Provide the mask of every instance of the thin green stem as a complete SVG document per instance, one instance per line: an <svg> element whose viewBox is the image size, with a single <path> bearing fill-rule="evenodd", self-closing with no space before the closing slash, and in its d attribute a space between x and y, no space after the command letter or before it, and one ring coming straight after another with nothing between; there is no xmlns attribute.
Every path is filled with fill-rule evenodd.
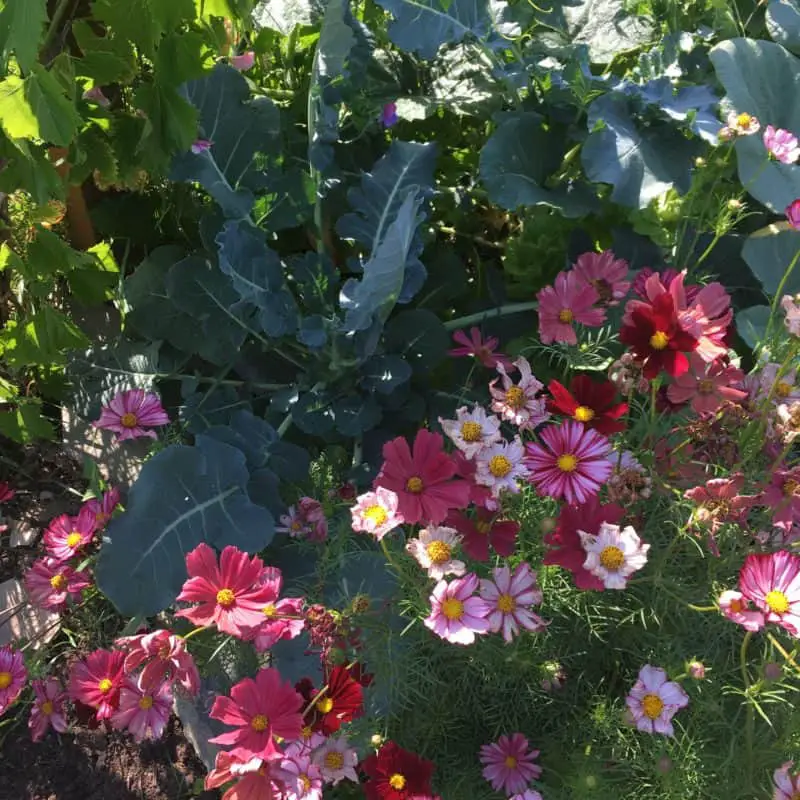
<svg viewBox="0 0 800 800"><path fill-rule="evenodd" d="M201 626L194 629L182 637L183 641L187 641L202 631L206 630L206 627Z"/></svg>
<svg viewBox="0 0 800 800"><path fill-rule="evenodd" d="M754 711L750 696L750 679L747 667L747 650L753 635L753 631L748 631L745 635L742 642L740 650L740 667L747 704L746 719L746 736L749 770L749 774L752 775L753 742L754 730Z"/></svg>
<svg viewBox="0 0 800 800"><path fill-rule="evenodd" d="M41 50L41 52L46 52L53 41L72 1L73 0L60 0L52 16Z"/></svg>
<svg viewBox="0 0 800 800"><path fill-rule="evenodd" d="M527 301L523 302L505 305L500 307L457 318L444 323L445 330L454 330L485 321L485 320L538 309L538 301Z"/></svg>
<svg viewBox="0 0 800 800"><path fill-rule="evenodd" d="M779 283L772 301L770 313L770 317L767 330L767 337L769 335L775 315L779 305L783 289L792 273L800 257L800 251L799 249L785 271Z"/></svg>

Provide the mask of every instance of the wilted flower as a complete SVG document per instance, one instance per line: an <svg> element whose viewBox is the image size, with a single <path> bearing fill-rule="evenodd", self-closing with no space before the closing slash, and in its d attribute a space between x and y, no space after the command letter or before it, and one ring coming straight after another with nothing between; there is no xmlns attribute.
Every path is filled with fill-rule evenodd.
<svg viewBox="0 0 800 800"><path fill-rule="evenodd" d="M523 792L530 782L541 775L541 767L534 763L539 754L539 750L530 750L527 738L521 732L509 735L503 735L495 743L481 746L479 757L484 768L482 774L495 790L510 793Z"/></svg>
<svg viewBox="0 0 800 800"><path fill-rule="evenodd" d="M406 550L415 558L422 568L427 570L428 577L438 580L449 574L460 576L464 574L466 568L464 562L453 558L454 551L461 539L453 528L432 525L425 529L421 530L418 537L410 539L406 546Z"/></svg>
<svg viewBox="0 0 800 800"><path fill-rule="evenodd" d="M489 629L489 623L486 618L492 609L483 599L474 596L479 583L478 577L470 572L462 578L458 578L448 583L443 580L436 585L430 598L431 606L431 613L424 621L425 626L450 643L468 645L474 642L476 634L486 633Z"/></svg>
<svg viewBox="0 0 800 800"><path fill-rule="evenodd" d="M584 253L578 257L574 265L574 272L597 290L600 304L611 305L617 305L627 294L632 284L626 280L628 274L629 264L623 259L617 259L614 253L609 249L600 253L590 252Z"/></svg>
<svg viewBox="0 0 800 800"><path fill-rule="evenodd" d="M678 683L668 681L666 671L646 664L640 671L638 679L626 699L627 706L638 729L650 733L658 733L670 736L675 735L671 719L677 711L689 704L689 697Z"/></svg>
<svg viewBox="0 0 800 800"><path fill-rule="evenodd" d="M464 454L468 458L473 458L481 451L489 445L501 440L500 421L497 417L487 414L486 410L480 405L475 405L470 412L465 405L457 409L455 420L438 419L445 433Z"/></svg>
<svg viewBox="0 0 800 800"><path fill-rule="evenodd" d="M492 572L492 579L484 579L480 581L480 596L491 608L488 618L491 632L502 632L504 639L507 643L523 629L536 632L543 630L548 624L531 610L532 606L540 604L542 600L542 593L537 584L536 575L527 563L522 562L511 572L510 567L497 567Z"/></svg>
<svg viewBox="0 0 800 800"><path fill-rule="evenodd" d="M614 361L609 369L608 375L610 380L621 394L626 396L636 392L640 394L646 394L649 389L650 382L643 374L643 365L630 353L623 353L620 358Z"/></svg>
<svg viewBox="0 0 800 800"><path fill-rule="evenodd" d="M780 128L776 129L771 125L767 125L763 134L763 139L764 145L767 149L771 158L785 164L794 164L800 157L800 146L796 137L789 131Z"/></svg>
<svg viewBox="0 0 800 800"><path fill-rule="evenodd" d="M592 284L586 282L578 273L574 272L561 272L557 275L553 286L547 286L537 293L540 339L545 345L555 342L577 345L577 337L573 325L577 323L593 327L601 326L606 318L605 309L594 307L600 298L598 291Z"/></svg>
<svg viewBox="0 0 800 800"><path fill-rule="evenodd" d="M602 522L596 535L581 530L578 531L586 556L583 566L585 570L599 578L606 589L624 589L631 574L643 568L647 561L647 555L650 545L643 543L633 528L629 526L624 527Z"/></svg>
<svg viewBox="0 0 800 800"><path fill-rule="evenodd" d="M756 497L739 494L744 484L744 474L738 473L728 478L712 479L707 481L704 486L699 486L685 492L684 496L694 501L697 507L693 515L697 521L711 525L712 532L716 531L721 524L728 523L744 524L749 510L754 504Z"/></svg>
<svg viewBox="0 0 800 800"><path fill-rule="evenodd" d="M610 501L629 504L650 497L652 492L652 480L647 471L629 451L624 451L620 453L613 453L609 456L609 460L612 465L612 473L607 482L608 497Z"/></svg>
<svg viewBox="0 0 800 800"><path fill-rule="evenodd" d="M161 738L172 711L173 699L169 682L155 685L145 686L139 681L127 678L121 689L118 709L111 718L112 727L118 730L128 729L136 742L142 742L145 738L156 739Z"/></svg>
<svg viewBox="0 0 800 800"><path fill-rule="evenodd" d="M800 638L800 556L783 550L771 553L751 554L747 556L740 572L739 587L742 595L764 612L766 623L772 622L779 625L795 638Z"/></svg>
<svg viewBox="0 0 800 800"><path fill-rule="evenodd" d="M495 337L488 337L484 340L480 331L477 327L471 327L469 337L462 331L456 331L453 335L453 340L462 346L448 351L448 355L455 357L473 357L485 367L495 369L501 364L509 371L511 367L511 363L507 356L495 352L500 341Z"/></svg>
<svg viewBox="0 0 800 800"><path fill-rule="evenodd" d="M100 418L92 424L97 428L107 429L117 433L119 441L141 437L157 438L156 432L147 429L169 424L169 418L163 407L157 394L138 389L132 389L116 394L102 410Z"/></svg>

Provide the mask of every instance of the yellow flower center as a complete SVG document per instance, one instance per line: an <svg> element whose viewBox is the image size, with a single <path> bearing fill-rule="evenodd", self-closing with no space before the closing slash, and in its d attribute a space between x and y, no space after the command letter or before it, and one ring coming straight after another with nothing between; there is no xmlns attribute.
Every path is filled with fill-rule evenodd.
<svg viewBox="0 0 800 800"><path fill-rule="evenodd" d="M312 782L309 777L305 774L299 774L298 778L302 785L304 791L307 792L309 791L312 785Z"/></svg>
<svg viewBox="0 0 800 800"><path fill-rule="evenodd" d="M406 487L409 492L416 494L421 493L424 487L422 479L418 476L411 476L407 481Z"/></svg>
<svg viewBox="0 0 800 800"><path fill-rule="evenodd" d="M369 520L374 525L378 527L384 524L388 518L388 513L381 505L373 505L368 507L364 513L365 518Z"/></svg>
<svg viewBox="0 0 800 800"><path fill-rule="evenodd" d="M516 769L518 765L518 760L515 756L509 755L504 759L504 765L509 769Z"/></svg>
<svg viewBox="0 0 800 800"><path fill-rule="evenodd" d="M586 406L578 406L574 412L574 419L583 423L591 421L595 416L595 412L590 408Z"/></svg>
<svg viewBox="0 0 800 800"><path fill-rule="evenodd" d="M660 697L655 694L646 694L642 700L642 708L645 716L652 720L654 720L658 718L663 710L664 704Z"/></svg>
<svg viewBox="0 0 800 800"><path fill-rule="evenodd" d="M787 497L793 497L800 493L800 481L795 480L791 479L787 479L783 485L783 494Z"/></svg>
<svg viewBox="0 0 800 800"><path fill-rule="evenodd" d="M448 620L459 620L464 614L464 604L459 600L455 598L448 598L443 602L441 607L442 613Z"/></svg>
<svg viewBox="0 0 800 800"><path fill-rule="evenodd" d="M4 672L0 672L0 690L4 690L8 688L12 682L12 674L9 672L2 671Z"/></svg>
<svg viewBox="0 0 800 800"><path fill-rule="evenodd" d="M250 726L254 731L258 732L262 732L267 729L269 722L268 717L262 714L256 714L251 720Z"/></svg>
<svg viewBox="0 0 800 800"><path fill-rule="evenodd" d="M655 350L662 350L666 348L669 342L669 337L664 331L656 331L650 338L649 342L651 347Z"/></svg>
<svg viewBox="0 0 800 800"><path fill-rule="evenodd" d="M512 386L506 390L505 397L506 404L513 410L519 410L524 407L526 400L525 392L519 386Z"/></svg>
<svg viewBox="0 0 800 800"><path fill-rule="evenodd" d="M311 726L306 725L301 730L301 736L304 740L308 740L312 737L313 733Z"/></svg>
<svg viewBox="0 0 800 800"><path fill-rule="evenodd" d="M136 415L130 412L127 412L120 417L120 423L123 427L131 429L137 427L138 421Z"/></svg>
<svg viewBox="0 0 800 800"><path fill-rule="evenodd" d="M492 526L490 522L486 521L478 520L475 524L476 531L481 534L486 535L490 532Z"/></svg>
<svg viewBox="0 0 800 800"><path fill-rule="evenodd" d="M749 127L751 123L752 119L751 115L745 113L741 113L737 115L736 120L738 127L745 129Z"/></svg>
<svg viewBox="0 0 800 800"><path fill-rule="evenodd" d="M714 382L709 379L701 379L698 383L698 392L701 394L709 394L713 393L714 387Z"/></svg>
<svg viewBox="0 0 800 800"><path fill-rule="evenodd" d="M77 532L73 532L68 535L66 539L66 543L67 547L72 548L78 547L81 543L83 538L81 534Z"/></svg>
<svg viewBox="0 0 800 800"><path fill-rule="evenodd" d="M765 602L771 612L778 614L784 614L789 611L790 605L788 598L782 591L776 590L768 592L765 598Z"/></svg>
<svg viewBox="0 0 800 800"><path fill-rule="evenodd" d="M343 768L344 764L344 757L340 752L333 750L325 754L324 762L326 767L331 770L339 770Z"/></svg>
<svg viewBox="0 0 800 800"><path fill-rule="evenodd" d="M444 563L451 559L452 549L447 543L440 540L434 540L426 545L426 553L433 563L439 565Z"/></svg>
<svg viewBox="0 0 800 800"><path fill-rule="evenodd" d="M262 613L265 617L270 618L274 618L277 612L276 606L272 603L267 603L262 609Z"/></svg>
<svg viewBox="0 0 800 800"><path fill-rule="evenodd" d="M574 316L573 312L569 309L561 309L558 315L558 321L564 324L571 324L574 320Z"/></svg>
<svg viewBox="0 0 800 800"><path fill-rule="evenodd" d="M495 478L504 478L513 470L513 464L505 455L495 455L490 460L488 464L489 471Z"/></svg>
<svg viewBox="0 0 800 800"><path fill-rule="evenodd" d="M235 593L229 588L223 588L216 593L216 603L224 608L227 608L233 605L235 601Z"/></svg>
<svg viewBox="0 0 800 800"><path fill-rule="evenodd" d="M556 464L559 469L564 472L574 472L578 465L578 460L573 454L563 454L558 457Z"/></svg>
<svg viewBox="0 0 800 800"><path fill-rule="evenodd" d="M516 608L516 601L510 594L501 594L497 600L497 609L504 613L512 613Z"/></svg>
<svg viewBox="0 0 800 800"><path fill-rule="evenodd" d="M401 773L396 773L391 775L389 779L389 783L390 787L396 790L401 790L405 788L406 784L406 779Z"/></svg>
<svg viewBox="0 0 800 800"><path fill-rule="evenodd" d="M734 613L739 613L745 610L745 604L742 599L736 598L730 601L729 608Z"/></svg>
<svg viewBox="0 0 800 800"><path fill-rule="evenodd" d="M327 714L333 709L334 705L334 701L329 697L325 697L321 699L316 703L317 709L323 714Z"/></svg>
<svg viewBox="0 0 800 800"><path fill-rule="evenodd" d="M103 678L98 684L98 689L101 693L106 694L111 690L113 686L113 682L108 678Z"/></svg>
<svg viewBox="0 0 800 800"><path fill-rule="evenodd" d="M148 710L152 708L153 704L153 697L146 695L139 700L138 704L140 709L144 710Z"/></svg>
<svg viewBox="0 0 800 800"><path fill-rule="evenodd" d="M606 546L601 552L599 558L601 565L608 570L613 571L617 571L624 563L625 559L623 551L619 548L615 546Z"/></svg>
<svg viewBox="0 0 800 800"><path fill-rule="evenodd" d="M41 713L48 716L52 714L54 710L54 705L50 700L46 700L41 704L40 709Z"/></svg>
<svg viewBox="0 0 800 800"><path fill-rule="evenodd" d="M53 589L57 591L60 591L66 586L67 582L66 578L60 574L55 574L50 579L50 584Z"/></svg>
<svg viewBox="0 0 800 800"><path fill-rule="evenodd" d="M477 442L481 440L483 431L480 423L473 421L467 421L461 424L461 433L462 439L466 442Z"/></svg>
<svg viewBox="0 0 800 800"><path fill-rule="evenodd" d="M785 381L780 381L775 384L774 391L775 395L779 397L784 398L788 397L792 389L792 385Z"/></svg>

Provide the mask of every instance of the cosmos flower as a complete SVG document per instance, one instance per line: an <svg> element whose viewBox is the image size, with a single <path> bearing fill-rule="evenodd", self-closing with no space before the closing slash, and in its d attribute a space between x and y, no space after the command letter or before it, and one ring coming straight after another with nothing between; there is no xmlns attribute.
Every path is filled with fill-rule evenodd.
<svg viewBox="0 0 800 800"><path fill-rule="evenodd" d="M33 742L40 741L51 727L58 733L66 733L67 725L64 706L66 694L58 679L52 676L42 680L34 680L30 683L34 693L34 699L29 718L28 725Z"/></svg>
<svg viewBox="0 0 800 800"><path fill-rule="evenodd" d="M720 130L718 135L721 140L727 141L738 136L745 136L752 135L758 132L760 128L759 120L754 116L747 113L738 113L732 110L727 117L726 125Z"/></svg>
<svg viewBox="0 0 800 800"><path fill-rule="evenodd" d="M763 142L771 158L783 164L794 164L800 157L800 146L796 137L791 132L781 128L775 128L771 125L767 125L763 134Z"/></svg>
<svg viewBox="0 0 800 800"><path fill-rule="evenodd" d="M595 431L588 429L581 423L569 420L558 426L550 425L540 432L541 443L526 443L526 465L529 471L528 480L535 485L540 494L564 500L568 503L582 503L597 493L613 469L607 458L611 448L608 441Z"/></svg>
<svg viewBox="0 0 800 800"><path fill-rule="evenodd" d="M358 776L356 772L356 767L358 763L358 756L356 750L348 746L348 739L344 736L328 737L321 746L315 749L312 757L314 762L318 766L325 781L335 785L346 779L358 784Z"/></svg>
<svg viewBox="0 0 800 800"><path fill-rule="evenodd" d="M470 412L465 405L457 409L455 421L438 418L444 432L463 453L468 458L473 458L486 447L501 440L500 421L497 417L487 414L486 410L480 405L475 405Z"/></svg>
<svg viewBox="0 0 800 800"><path fill-rule="evenodd" d="M152 739L160 739L172 712L173 700L170 683L166 681L160 684L144 686L140 682L128 677L120 690L119 707L111 718L112 727L118 730L126 729L133 737L136 742L140 742L147 738Z"/></svg>
<svg viewBox="0 0 800 800"><path fill-rule="evenodd" d="M144 665L139 680L141 686L149 688L156 687L165 681L172 682L177 681L186 692L193 696L198 693L200 686L200 676L192 655L187 650L184 639L166 630L160 629L148 633L118 638L115 642L116 647L125 652L124 671L129 675Z"/></svg>
<svg viewBox="0 0 800 800"><path fill-rule="evenodd" d="M473 357L485 367L491 369L495 369L502 364L507 371L512 368L511 363L507 356L495 352L500 341L495 337L488 337L484 340L480 331L477 327L471 327L469 337L462 331L456 331L453 335L453 340L461 346L447 351L451 357Z"/></svg>
<svg viewBox="0 0 800 800"><path fill-rule="evenodd" d="M421 567L427 571L428 577L439 580L449 574L458 576L463 575L466 569L465 564L461 561L453 558L454 551L460 542L460 537L454 529L441 526L431 526L420 531L418 537L410 539L406 545L406 549L417 561Z"/></svg>
<svg viewBox="0 0 800 800"><path fill-rule="evenodd" d="M109 430L118 434L118 440L122 441L139 437L157 438L156 433L151 428L169 424L169 418L162 406L158 395L141 389L131 389L116 394L107 405L102 408L100 418L93 423L94 427Z"/></svg>
<svg viewBox="0 0 800 800"><path fill-rule="evenodd" d="M780 304L786 315L784 321L786 327L790 334L794 336L800 337L800 294L794 296L786 295L781 298Z"/></svg>
<svg viewBox="0 0 800 800"><path fill-rule="evenodd" d="M548 624L531 610L532 606L540 604L542 600L542 593L538 586L535 573L526 562L521 562L512 572L508 566L495 568L492 572L492 579L483 579L480 583L480 596L492 609L487 617L491 632L502 632L504 640L508 643L523 629L535 632L543 630Z"/></svg>
<svg viewBox="0 0 800 800"><path fill-rule="evenodd" d="M743 596L763 612L767 623L771 622L779 625L795 638L800 638L800 556L786 551L750 554L746 557L739 576L739 588Z"/></svg>
<svg viewBox="0 0 800 800"><path fill-rule="evenodd" d="M795 524L800 523L800 465L789 469L777 469L773 472L770 483L762 493L760 504L772 509L773 514L772 521L774 526L789 529Z"/></svg>
<svg viewBox="0 0 800 800"><path fill-rule="evenodd" d="M650 545L644 544L631 526L624 527L602 522L596 534L588 533L582 530L578 531L586 556L583 568L600 579L605 589L625 589L629 576L645 566Z"/></svg>
<svg viewBox="0 0 800 800"><path fill-rule="evenodd" d="M296 753L281 760L279 768L276 772L284 786L282 800L322 800L323 784L322 774L319 767L312 761L310 754L306 753Z"/></svg>
<svg viewBox="0 0 800 800"><path fill-rule="evenodd" d="M255 64L255 55L254 51L248 51L239 55L233 56L230 59L230 65L239 72L245 72L250 70Z"/></svg>
<svg viewBox="0 0 800 800"><path fill-rule="evenodd" d="M774 771L773 776L773 785L774 787L773 800L796 800L800 795L800 774L796 773L792 774L792 770L794 765L794 761L787 761L779 768Z"/></svg>
<svg viewBox="0 0 800 800"><path fill-rule="evenodd" d="M747 393L734 387L744 379L744 373L739 369L718 359L708 364L698 355L692 354L690 358L690 369L674 379L667 389L668 398L673 403L679 404L691 401L691 408L698 414L716 412L725 401L737 403L742 401L747 397Z"/></svg>
<svg viewBox="0 0 800 800"><path fill-rule="evenodd" d="M37 607L57 611L61 611L65 609L69 599L76 601L80 599L83 590L91 585L91 581L85 571L77 572L68 564L51 557L46 557L37 560L25 574L24 581L26 592L31 603Z"/></svg>
<svg viewBox="0 0 800 800"><path fill-rule="evenodd" d="M499 556L508 557L513 554L520 526L518 522L502 518L496 513L483 508L477 508L472 517L461 511L451 511L445 521L445 525L455 529L462 536L461 547L465 554L474 560L484 562L489 560L490 546Z"/></svg>
<svg viewBox="0 0 800 800"><path fill-rule="evenodd" d="M24 687L27 679L27 671L25 666L22 652L15 649L10 645L0 646L0 714L1 716L16 699Z"/></svg>
<svg viewBox="0 0 800 800"><path fill-rule="evenodd" d="M192 144L190 148L191 152L196 155L199 155L206 152L210 150L214 143L209 140L201 138L197 138Z"/></svg>
<svg viewBox="0 0 800 800"><path fill-rule="evenodd" d="M527 738L521 732L509 735L503 735L496 742L480 747L479 759L484 768L482 774L496 791L502 791L508 794L523 792L529 783L541 775L541 767L534 763L539 754L539 750L530 750Z"/></svg>
<svg viewBox="0 0 800 800"><path fill-rule="evenodd" d="M329 736L339 730L342 724L351 721L363 713L363 687L352 675L347 667L339 665L333 668L326 679L324 691L320 692L314 691L312 695L314 702L308 713L310 717L308 721L313 731Z"/></svg>
<svg viewBox="0 0 800 800"><path fill-rule="evenodd" d="M764 627L764 614L760 611L752 609L749 600L740 592L732 590L726 590L719 596L717 603L722 614L732 621L740 625L749 631L757 632Z"/></svg>
<svg viewBox="0 0 800 800"><path fill-rule="evenodd" d="M386 741L376 753L369 756L362 762L361 768L368 778L367 782L362 786L367 800L413 800L418 797L431 794L431 779L434 769L434 764L402 748L393 741Z"/></svg>
<svg viewBox="0 0 800 800"><path fill-rule="evenodd" d="M104 493L100 499L92 498L86 501L83 505L81 510L85 509L94 516L94 526L96 530L102 530L110 520L114 511L120 502L120 493L119 489L115 487Z"/></svg>
<svg viewBox="0 0 800 800"><path fill-rule="evenodd" d="M578 257L574 265L574 272L587 283L592 285L597 291L600 303L611 306L618 305L620 301L624 299L630 289L631 283L626 280L629 268L628 262L623 259L617 259L614 253L610 250L606 250L600 253L590 252L584 253Z"/></svg>
<svg viewBox="0 0 800 800"><path fill-rule="evenodd" d="M76 556L94 537L96 530L95 521L96 517L92 510L84 506L75 517L64 514L53 519L49 524L44 534L43 540L44 546L49 555L58 561L66 561Z"/></svg>
<svg viewBox="0 0 800 800"><path fill-rule="evenodd" d="M625 430L625 422L620 420L628 410L628 404L624 402L616 402L617 388L611 381L596 382L586 375L577 375L572 380L568 389L556 380L552 380L547 386L553 398L547 401L548 410L552 413L569 417L602 434L608 436Z"/></svg>
<svg viewBox="0 0 800 800"><path fill-rule="evenodd" d="M73 664L69 674L68 693L70 698L96 710L96 719L101 720L111 718L119 704L120 692L125 677L124 668L124 652L98 649Z"/></svg>
<svg viewBox="0 0 800 800"><path fill-rule="evenodd" d="M744 484L744 474L738 473L726 478L712 479L707 481L704 486L699 486L685 492L683 496L694 501L697 507L694 513L695 519L701 523L710 524L714 532L724 523L744 524L749 510L757 499L753 496L747 496L739 494Z"/></svg>
<svg viewBox="0 0 800 800"><path fill-rule="evenodd" d="M644 732L674 736L674 730L671 720L674 714L689 703L688 695L677 683L668 681L666 672L661 668L645 665L641 669L637 680L626 699L626 704L638 729Z"/></svg>
<svg viewBox="0 0 800 800"><path fill-rule="evenodd" d="M800 230L800 198L796 198L792 203L787 206L784 213L790 226L796 230Z"/></svg>
<svg viewBox="0 0 800 800"><path fill-rule="evenodd" d="M262 620L259 626L245 630L245 638L252 641L257 652L263 652L272 648L274 644L281 640L289 640L299 636L305 626L303 611L305 603L304 598L280 598L284 578L280 569L270 566L264 568L258 582L267 592L267 600L261 608Z"/></svg>
<svg viewBox="0 0 800 800"><path fill-rule="evenodd" d="M602 325L606 317L605 309L594 307L600 298L597 289L591 284L587 283L578 273L574 272L562 272L557 275L553 286L547 286L537 293L540 337L543 344L550 344L554 342L577 345L577 337L574 327L575 322L588 326L597 327Z"/></svg>
<svg viewBox="0 0 800 800"><path fill-rule="evenodd" d="M504 365L498 365L497 370L501 375L490 383L489 390L492 397L491 409L503 419L524 430L532 430L547 420L549 415L546 409L546 400L540 394L544 386L533 375L529 362L523 358L519 358L513 363L520 373L520 380L516 383L510 378ZM496 386L499 380L502 386Z"/></svg>
<svg viewBox="0 0 800 800"><path fill-rule="evenodd" d="M234 785L227 789L222 796L222 800L278 800L281 796L277 782L280 778L278 774L280 759L267 760L239 758L231 752L220 750L216 756L215 767L207 775L203 787L208 790L219 788L234 781Z"/></svg>
<svg viewBox="0 0 800 800"><path fill-rule="evenodd" d="M489 629L488 615L492 609L483 599L474 596L479 584L479 579L473 572L452 581L448 584L444 579L436 585L430 598L431 606L431 613L424 621L425 626L447 641L457 644L468 645L474 642L476 634L485 634Z"/></svg>
<svg viewBox="0 0 800 800"><path fill-rule="evenodd" d="M384 105L379 118L382 125L387 129L393 127L399 120L397 113L397 107L395 102L389 102Z"/></svg>
<svg viewBox="0 0 800 800"><path fill-rule="evenodd" d="M398 497L395 492L379 486L376 491L368 492L357 497L355 505L351 507L352 523L353 530L357 532L365 532L373 535L378 542L389 532L404 523L404 519L398 512Z"/></svg>
<svg viewBox="0 0 800 800"><path fill-rule="evenodd" d="M475 458L477 468L475 478L477 482L490 488L493 497L498 498L503 491L514 493L519 493L518 481L527 477L527 468L525 462L525 452L520 438L517 436L509 442L503 441L487 446Z"/></svg>

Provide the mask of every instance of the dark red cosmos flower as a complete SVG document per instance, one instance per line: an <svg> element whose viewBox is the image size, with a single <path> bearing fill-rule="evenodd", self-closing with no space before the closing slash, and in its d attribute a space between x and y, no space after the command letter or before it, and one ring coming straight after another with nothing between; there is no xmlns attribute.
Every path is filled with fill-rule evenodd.
<svg viewBox="0 0 800 800"><path fill-rule="evenodd" d="M376 754L371 755L362 762L361 768L369 779L363 786L367 800L412 800L420 795L425 796L433 794L430 784L434 764L402 748L392 741L387 741Z"/></svg>
<svg viewBox="0 0 800 800"><path fill-rule="evenodd" d="M547 388L553 396L546 402L549 412L567 416L604 435L609 435L620 432L625 429L625 423L619 420L628 411L628 404L624 402L616 403L617 387L610 381L595 382L588 375L577 375L571 381L569 390L556 380L551 380Z"/></svg>
<svg viewBox="0 0 800 800"><path fill-rule="evenodd" d="M362 684L352 677L346 666L336 666L331 671L326 684L326 689L322 694L311 687L309 694L305 694L308 689L308 683L303 685L302 691L307 702L314 700L314 704L306 714L306 723L315 731L319 731L327 736L339 730L342 724L350 721L361 714L363 710L363 691Z"/></svg>
<svg viewBox="0 0 800 800"><path fill-rule="evenodd" d="M520 528L519 523L511 520L499 519L497 514L484 508L477 508L475 516L469 517L464 511L451 511L445 521L445 526L452 527L462 536L461 547L469 557L477 561L485 562L489 560L490 546L501 556L508 557L513 554L516 544L516 538Z"/></svg>
<svg viewBox="0 0 800 800"><path fill-rule="evenodd" d="M594 495L583 505L562 505L555 529L544 537L544 542L548 549L543 558L543 564L560 566L572 572L576 587L582 590L604 590L604 585L602 581L582 567L587 557L578 532L580 530L593 535L597 534L602 523L618 524L625 514L624 508L616 504L601 504Z"/></svg>
<svg viewBox="0 0 800 800"><path fill-rule="evenodd" d="M663 370L673 377L681 375L688 371L689 363L686 353L694 351L698 343L696 339L680 327L673 299L669 293L660 295L650 304L637 301L635 307L630 314L630 323L623 325L620 332L620 341L630 346L632 352L636 359L644 363L643 373L646 378L653 379Z"/></svg>

